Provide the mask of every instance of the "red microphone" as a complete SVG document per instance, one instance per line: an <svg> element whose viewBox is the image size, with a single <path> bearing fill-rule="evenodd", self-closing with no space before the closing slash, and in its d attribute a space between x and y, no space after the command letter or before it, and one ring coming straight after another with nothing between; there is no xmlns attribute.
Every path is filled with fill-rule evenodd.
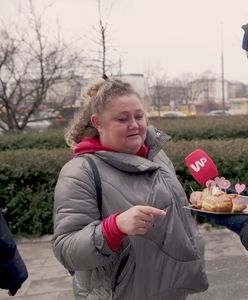
<svg viewBox="0 0 248 300"><path fill-rule="evenodd" d="M206 182L211 179L213 179L218 176L219 176L216 166L213 161L203 150L199 149L197 149L188 155L185 159L185 161L190 173L193 177L200 185L205 186Z"/></svg>

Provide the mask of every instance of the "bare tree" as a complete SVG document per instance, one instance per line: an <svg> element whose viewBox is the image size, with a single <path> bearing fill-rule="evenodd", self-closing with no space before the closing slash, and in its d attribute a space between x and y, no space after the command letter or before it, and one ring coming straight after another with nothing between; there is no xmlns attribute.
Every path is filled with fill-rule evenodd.
<svg viewBox="0 0 248 300"><path fill-rule="evenodd" d="M92 48L90 48L91 57L93 53L93 59L89 60L89 64L90 70L94 73L100 74L105 77L106 73L111 73L114 68L120 70L120 63L119 59L114 60L114 55L117 51L112 44L110 33L110 26L109 21L111 13L113 6L113 1L110 1L110 5L106 5L107 1L103 2L100 0L96 0L97 5L98 21L97 25L92 26L91 36L86 39L92 42ZM105 4L105 7L102 5Z"/></svg>
<svg viewBox="0 0 248 300"><path fill-rule="evenodd" d="M197 77L189 73L185 74L182 74L181 77L176 79L177 85L182 87L183 89L183 100L190 109L190 106L194 105L199 96L202 92L202 88L200 84L197 84L199 79L197 75Z"/></svg>
<svg viewBox="0 0 248 300"><path fill-rule="evenodd" d="M152 69L150 69L146 70L145 74L147 82L148 90L151 101L151 104L154 110L158 111L158 116L160 117L162 106L167 104L166 95L167 91L166 88L168 80L167 76L162 72L161 73L161 69L160 65L158 65Z"/></svg>
<svg viewBox="0 0 248 300"><path fill-rule="evenodd" d="M210 103L213 99L210 98L209 89L209 82L215 78L215 75L210 71L208 70L200 74L196 75L190 74L192 73L183 74L178 78L174 79L174 84L178 87L178 91L181 91L181 98L177 94L177 98L182 100L181 101L181 102L187 105L188 109L189 109L201 100L205 101L206 103Z"/></svg>
<svg viewBox="0 0 248 300"><path fill-rule="evenodd" d="M43 25L43 18L45 10L40 14L36 14L32 1L29 1L30 9L30 14L28 18L28 25L25 29L15 26L14 31L10 28L2 23L0 30L1 43L0 46L0 128L4 131L19 131L23 130L45 100L48 90L55 84L58 79L71 77L75 76L75 71L82 61L78 55L72 49L72 48L63 41L58 30L55 41L51 41Z"/></svg>
<svg viewBox="0 0 248 300"><path fill-rule="evenodd" d="M101 4L101 0L98 0L98 5L99 23L99 31L101 39L101 44L100 42L101 50L101 54L102 72L103 77L106 73L106 39L107 21L104 25L103 22L102 17Z"/></svg>
<svg viewBox="0 0 248 300"><path fill-rule="evenodd" d="M188 99L189 99L191 103L192 103L196 102L201 103L203 111L208 111L214 108L215 104L215 96L210 92L211 88L211 83L215 82L216 78L216 75L210 70L206 70L200 74L196 77L189 80L187 82Z"/></svg>

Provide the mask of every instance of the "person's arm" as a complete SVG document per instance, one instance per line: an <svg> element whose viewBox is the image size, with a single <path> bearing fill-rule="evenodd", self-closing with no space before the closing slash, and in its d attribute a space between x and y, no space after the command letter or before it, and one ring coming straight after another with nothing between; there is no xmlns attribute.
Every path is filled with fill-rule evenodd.
<svg viewBox="0 0 248 300"><path fill-rule="evenodd" d="M0 288L9 290L10 295L14 296L23 283L28 277L28 273L25 265L19 253L14 240L10 231L2 214L0 212Z"/></svg>
<svg viewBox="0 0 248 300"><path fill-rule="evenodd" d="M242 228L240 234L240 239L242 243L246 249L247 251L248 249L248 221Z"/></svg>
<svg viewBox="0 0 248 300"><path fill-rule="evenodd" d="M115 254L108 245L102 233L100 214L97 206L95 185L92 170L84 158L79 157L73 159L65 165L61 171L55 188L54 199L54 223L53 246L53 250L56 257L64 266L67 270L87 270L102 266L111 262L114 258Z"/></svg>
<svg viewBox="0 0 248 300"><path fill-rule="evenodd" d="M197 212L197 214L204 218L209 222L214 225L223 226L239 235L240 237L241 242L248 251L248 214L239 214L235 215L221 214L213 214L209 213Z"/></svg>
<svg viewBox="0 0 248 300"><path fill-rule="evenodd" d="M203 217L209 222L216 225L223 226L232 231L238 234L240 237L241 242L248 251L248 214L227 215L221 214L214 214L197 212L197 214L201 215ZM230 194L235 194L237 193L235 189L231 187L227 189L227 193ZM247 188L239 195L248 196L248 190Z"/></svg>
<svg viewBox="0 0 248 300"><path fill-rule="evenodd" d="M248 24L246 24L242 26L242 28L244 31L244 33L242 41L242 49L246 51L247 59L248 57Z"/></svg>

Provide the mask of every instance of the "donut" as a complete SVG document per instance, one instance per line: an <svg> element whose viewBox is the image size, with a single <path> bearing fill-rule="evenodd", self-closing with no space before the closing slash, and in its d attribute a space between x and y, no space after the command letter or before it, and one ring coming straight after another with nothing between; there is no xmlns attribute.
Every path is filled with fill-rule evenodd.
<svg viewBox="0 0 248 300"><path fill-rule="evenodd" d="M191 193L189 200L193 208L201 209L205 211L214 212L224 212L237 213L242 212L245 208L246 210L247 206L244 200L240 195L236 194L228 194L218 189L210 189L206 188L202 191L196 191Z"/></svg>
<svg viewBox="0 0 248 300"><path fill-rule="evenodd" d="M239 195L235 194L233 194L232 201L233 206L232 207L232 211L233 213L242 212L245 208L246 210L247 206L243 198L239 197Z"/></svg>
<svg viewBox="0 0 248 300"><path fill-rule="evenodd" d="M231 212L232 210L232 199L227 194L223 192L216 195L211 195L206 197L202 202L202 209L206 211L217 212Z"/></svg>

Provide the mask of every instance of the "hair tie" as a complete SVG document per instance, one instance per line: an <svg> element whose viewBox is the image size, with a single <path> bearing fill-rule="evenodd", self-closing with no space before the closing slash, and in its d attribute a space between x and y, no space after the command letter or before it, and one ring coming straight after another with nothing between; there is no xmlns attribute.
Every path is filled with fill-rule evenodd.
<svg viewBox="0 0 248 300"><path fill-rule="evenodd" d="M104 73L102 77L104 80L108 80L108 76L105 74Z"/></svg>

